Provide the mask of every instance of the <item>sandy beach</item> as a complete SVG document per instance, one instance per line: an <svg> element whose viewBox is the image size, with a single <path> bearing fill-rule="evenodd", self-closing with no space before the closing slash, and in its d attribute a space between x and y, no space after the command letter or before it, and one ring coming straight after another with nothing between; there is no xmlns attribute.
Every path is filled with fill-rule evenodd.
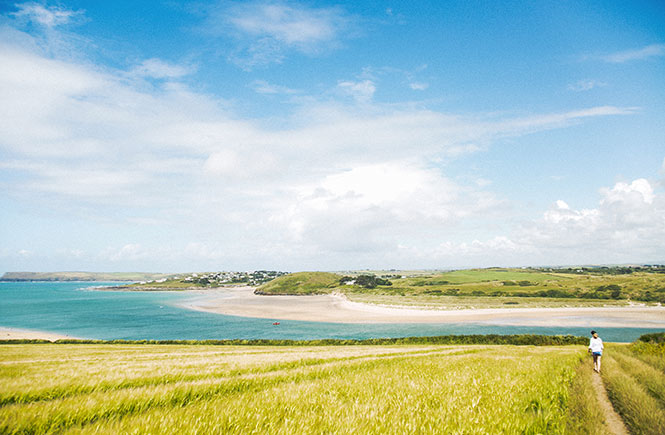
<svg viewBox="0 0 665 435"><path fill-rule="evenodd" d="M27 339L39 339L53 341L61 339L77 339L77 337L45 331L28 330L16 328L0 327L0 340Z"/></svg>
<svg viewBox="0 0 665 435"><path fill-rule="evenodd" d="M573 308L512 308L461 310L418 309L380 306L349 301L342 295L292 296L275 296L255 295L251 286L240 288L192 292L192 299L181 306L189 309L238 316L280 320L296 320L343 323L481 323L499 325L537 326L552 327L559 326L665 328L665 307L645 306Z"/></svg>

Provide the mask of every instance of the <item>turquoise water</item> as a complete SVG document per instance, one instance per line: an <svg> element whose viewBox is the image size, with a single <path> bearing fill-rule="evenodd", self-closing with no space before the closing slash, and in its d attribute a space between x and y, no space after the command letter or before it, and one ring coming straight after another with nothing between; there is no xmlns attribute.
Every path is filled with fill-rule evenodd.
<svg viewBox="0 0 665 435"><path fill-rule="evenodd" d="M193 311L174 306L179 302L190 299L191 295L169 292L127 292L90 290L89 286L114 285L109 283L55 282L0 282L0 326L50 331L82 338L99 339L153 339L157 340L176 339L298 339L347 338L358 339L384 337L425 336L455 334L520 334L524 333L553 335L558 334L588 335L588 327L526 327L501 325L471 324L344 324L281 320L280 326L272 326L272 320L239 317ZM598 330L605 341L633 341L642 334L664 329L628 328L603 328Z"/></svg>

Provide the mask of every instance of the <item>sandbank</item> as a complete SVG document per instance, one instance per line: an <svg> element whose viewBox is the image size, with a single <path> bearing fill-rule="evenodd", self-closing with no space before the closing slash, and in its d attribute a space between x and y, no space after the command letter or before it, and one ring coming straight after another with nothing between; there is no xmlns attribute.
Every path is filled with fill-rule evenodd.
<svg viewBox="0 0 665 435"><path fill-rule="evenodd" d="M45 331L32 330L6 327L0 327L0 340L29 339L37 339L53 341L61 339L76 339L79 338L63 334Z"/></svg>
<svg viewBox="0 0 665 435"><path fill-rule="evenodd" d="M665 328L665 307L659 306L597 307L565 308L511 308L448 310L407 308L382 306L350 301L342 294L307 296L278 296L254 295L252 286L239 288L192 292L192 298L179 306L194 310L230 315L277 320L294 320L341 323L475 323L500 325L558 327L610 327Z"/></svg>

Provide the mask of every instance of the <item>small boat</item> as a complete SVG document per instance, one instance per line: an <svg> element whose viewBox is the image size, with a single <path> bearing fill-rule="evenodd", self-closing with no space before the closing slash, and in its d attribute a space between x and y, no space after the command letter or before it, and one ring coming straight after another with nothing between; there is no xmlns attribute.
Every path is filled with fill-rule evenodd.
<svg viewBox="0 0 665 435"><path fill-rule="evenodd" d="M280 322L274 322L271 324L276 325L280 325Z"/></svg>

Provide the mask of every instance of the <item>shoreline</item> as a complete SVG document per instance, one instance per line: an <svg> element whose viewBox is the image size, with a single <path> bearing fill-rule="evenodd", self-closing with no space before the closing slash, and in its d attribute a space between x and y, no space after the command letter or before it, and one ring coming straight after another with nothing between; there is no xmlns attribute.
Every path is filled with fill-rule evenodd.
<svg viewBox="0 0 665 435"><path fill-rule="evenodd" d="M241 287L233 289L223 289L186 292L197 296L177 306L192 310L220 314L264 319L309 321L338 323L466 323L519 326L566 327L614 327L661 328L665 330L665 307L660 306L532 308L503 308L448 310L432 309L420 309L382 306L350 301L342 294L303 296L254 295L254 287Z"/></svg>
<svg viewBox="0 0 665 435"><path fill-rule="evenodd" d="M47 340L53 342L62 339L81 339L80 337L70 336L70 335L47 331L18 328L0 326L0 340L17 340L21 339L40 340Z"/></svg>

